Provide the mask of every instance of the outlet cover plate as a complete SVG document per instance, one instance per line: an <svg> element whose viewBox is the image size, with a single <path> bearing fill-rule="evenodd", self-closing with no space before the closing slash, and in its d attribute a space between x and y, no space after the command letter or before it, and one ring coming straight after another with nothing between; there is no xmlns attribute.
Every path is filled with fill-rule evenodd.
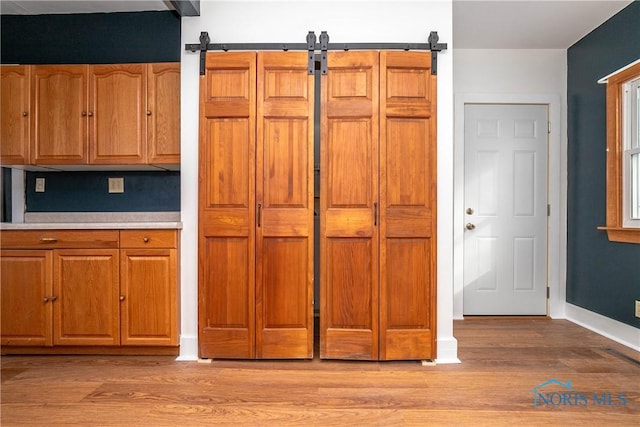
<svg viewBox="0 0 640 427"><path fill-rule="evenodd" d="M108 192L111 193L124 193L124 178L120 177L119 178L115 178L109 177L108 180Z"/></svg>
<svg viewBox="0 0 640 427"><path fill-rule="evenodd" d="M44 193L45 191L45 178L43 177L37 177L35 180L35 192L38 193Z"/></svg>

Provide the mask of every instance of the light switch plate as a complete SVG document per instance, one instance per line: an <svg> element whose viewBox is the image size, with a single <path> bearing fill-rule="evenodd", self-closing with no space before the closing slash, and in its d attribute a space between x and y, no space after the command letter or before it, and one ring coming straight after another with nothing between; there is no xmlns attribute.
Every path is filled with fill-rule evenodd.
<svg viewBox="0 0 640 427"><path fill-rule="evenodd" d="M40 193L46 192L45 191L45 178L41 177L35 179L35 192Z"/></svg>
<svg viewBox="0 0 640 427"><path fill-rule="evenodd" d="M108 180L108 192L111 193L124 193L124 178L120 177L119 178L115 178L109 177Z"/></svg>
<svg viewBox="0 0 640 427"><path fill-rule="evenodd" d="M635 303L635 317L636 317L640 318L640 300L636 300Z"/></svg>

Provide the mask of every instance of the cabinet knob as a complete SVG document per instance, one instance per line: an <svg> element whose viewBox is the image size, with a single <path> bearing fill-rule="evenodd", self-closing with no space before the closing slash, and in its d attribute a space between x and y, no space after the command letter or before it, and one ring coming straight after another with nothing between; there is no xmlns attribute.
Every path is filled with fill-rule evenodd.
<svg viewBox="0 0 640 427"><path fill-rule="evenodd" d="M45 296L43 299L43 300L45 303L49 301L49 298Z"/></svg>
<svg viewBox="0 0 640 427"><path fill-rule="evenodd" d="M50 299L51 299L52 303L53 302L57 300L57 296L56 295L52 295Z"/></svg>
<svg viewBox="0 0 640 427"><path fill-rule="evenodd" d="M146 114L148 115L146 116L151 116L152 112L151 114L151 111L147 110Z"/></svg>
<svg viewBox="0 0 640 427"><path fill-rule="evenodd" d="M88 116L91 117L93 116L93 112L88 112Z"/></svg>
<svg viewBox="0 0 640 427"><path fill-rule="evenodd" d="M87 115L87 112L86 111L82 111L81 115L84 117L88 116Z"/></svg>
<svg viewBox="0 0 640 427"><path fill-rule="evenodd" d="M22 116L23 114L23 117L27 117L28 116L28 112L24 111L26 112L23 112Z"/></svg>
<svg viewBox="0 0 640 427"><path fill-rule="evenodd" d="M125 300L125 296L124 295L120 295L119 298L120 301L124 301Z"/></svg>
<svg viewBox="0 0 640 427"><path fill-rule="evenodd" d="M150 239L149 238L145 236L144 238L143 236L143 241L144 243L148 243Z"/></svg>

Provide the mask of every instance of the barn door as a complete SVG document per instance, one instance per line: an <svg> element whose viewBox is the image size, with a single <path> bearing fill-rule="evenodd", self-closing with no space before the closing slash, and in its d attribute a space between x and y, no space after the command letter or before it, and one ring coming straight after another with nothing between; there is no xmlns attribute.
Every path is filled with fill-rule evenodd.
<svg viewBox="0 0 640 427"><path fill-rule="evenodd" d="M256 52L238 53L208 53L206 59L206 74L200 77L199 227L199 356L205 358L255 358L255 149L256 127Z"/></svg>
<svg viewBox="0 0 640 427"><path fill-rule="evenodd" d="M435 311L436 265L435 258L436 200L436 79L430 72L430 54L415 52L381 52L380 93L380 316L380 360L419 359L435 358Z"/></svg>
<svg viewBox="0 0 640 427"><path fill-rule="evenodd" d="M435 357L435 248L436 192L435 76L431 75L429 54L410 52L329 52L328 57L328 74L323 77L321 117L322 126L321 165L321 358L378 360L407 359L429 359Z"/></svg>
<svg viewBox="0 0 640 427"><path fill-rule="evenodd" d="M378 359L378 274L379 256L377 216L378 204L378 100L379 56L377 52L328 52L329 71L322 81L321 128L321 266L321 358L374 360Z"/></svg>
<svg viewBox="0 0 640 427"><path fill-rule="evenodd" d="M313 132L314 77L308 74L307 52L260 52L258 56L257 163L256 196L257 210L257 269L256 291L257 358L311 358L313 354Z"/></svg>
<svg viewBox="0 0 640 427"><path fill-rule="evenodd" d="M206 75L201 78L199 260L199 335L200 357L222 358L312 358L313 320L313 92L313 76L308 76L306 52L246 53L207 53Z"/></svg>

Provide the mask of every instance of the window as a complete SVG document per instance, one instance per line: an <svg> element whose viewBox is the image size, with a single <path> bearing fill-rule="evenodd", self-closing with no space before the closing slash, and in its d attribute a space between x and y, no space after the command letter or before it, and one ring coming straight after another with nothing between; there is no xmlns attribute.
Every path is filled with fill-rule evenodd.
<svg viewBox="0 0 640 427"><path fill-rule="evenodd" d="M609 240L613 241L631 243L640 243L640 59L632 64L599 81L607 83L607 199L606 226L598 228L607 231Z"/></svg>

